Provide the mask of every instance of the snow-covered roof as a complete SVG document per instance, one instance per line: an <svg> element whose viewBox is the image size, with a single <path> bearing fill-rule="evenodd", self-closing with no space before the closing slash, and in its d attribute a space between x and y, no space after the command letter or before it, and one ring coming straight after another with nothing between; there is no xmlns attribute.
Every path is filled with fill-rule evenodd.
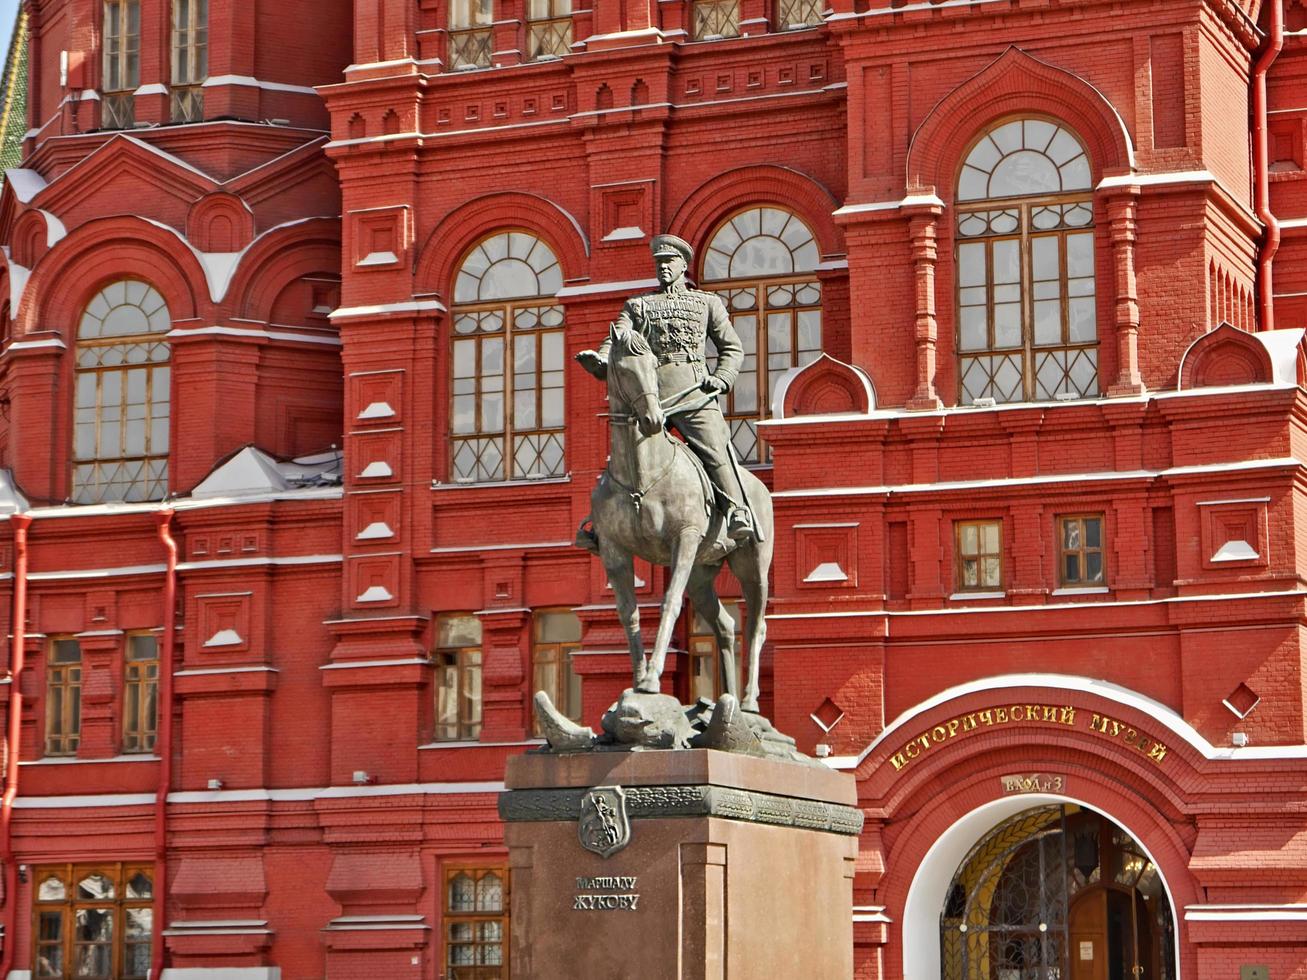
<svg viewBox="0 0 1307 980"><path fill-rule="evenodd" d="M19 493L14 484L11 471L7 469L0 469L0 515L7 515L25 511L28 507L28 501Z"/></svg>
<svg viewBox="0 0 1307 980"><path fill-rule="evenodd" d="M190 494L191 498L265 496L302 488L340 485L341 480L342 453L335 451L302 457L288 461L280 461L253 445L244 448L215 468Z"/></svg>

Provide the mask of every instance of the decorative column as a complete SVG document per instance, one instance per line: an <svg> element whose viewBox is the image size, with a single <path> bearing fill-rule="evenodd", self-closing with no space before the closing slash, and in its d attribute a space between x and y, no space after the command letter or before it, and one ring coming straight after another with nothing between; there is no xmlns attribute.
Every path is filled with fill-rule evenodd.
<svg viewBox="0 0 1307 980"><path fill-rule="evenodd" d="M1139 309L1135 271L1134 250L1137 233L1136 219L1139 190L1138 185L1128 185L1106 199L1113 253L1116 297L1115 319L1118 353L1117 381L1108 388L1109 396L1124 396L1142 393L1144 388L1139 372L1138 347Z"/></svg>
<svg viewBox="0 0 1307 980"><path fill-rule="evenodd" d="M935 271L937 259L937 224L943 209L941 204L922 204L903 209L908 218L914 270L915 298L914 334L916 353L916 389L906 405L909 410L931 410L943 407L935 388L938 325L935 304Z"/></svg>
<svg viewBox="0 0 1307 980"><path fill-rule="evenodd" d="M532 613L528 608L495 608L477 612L483 629L482 662L482 703L483 719L481 738L482 742L520 742L528 737L530 726L525 693L529 655L522 647Z"/></svg>
<svg viewBox="0 0 1307 980"><path fill-rule="evenodd" d="M81 758L105 758L117 755L119 747L119 726L116 708L117 678L121 677L121 664L117 655L123 643L123 634L120 629L86 631L76 634L82 653L81 730L77 755Z"/></svg>

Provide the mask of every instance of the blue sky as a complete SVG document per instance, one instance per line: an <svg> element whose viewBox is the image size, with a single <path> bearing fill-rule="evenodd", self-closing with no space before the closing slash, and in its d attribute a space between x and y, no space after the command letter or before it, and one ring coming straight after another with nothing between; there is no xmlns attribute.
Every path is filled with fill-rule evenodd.
<svg viewBox="0 0 1307 980"><path fill-rule="evenodd" d="M8 49L13 26L16 19L19 0L0 0L0 61Z"/></svg>

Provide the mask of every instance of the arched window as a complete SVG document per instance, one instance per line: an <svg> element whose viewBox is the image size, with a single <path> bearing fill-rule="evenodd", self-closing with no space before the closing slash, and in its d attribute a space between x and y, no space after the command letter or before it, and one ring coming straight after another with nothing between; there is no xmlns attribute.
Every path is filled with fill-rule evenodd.
<svg viewBox="0 0 1307 980"><path fill-rule="evenodd" d="M81 319L77 334L72 496L75 503L160 500L167 494L170 400L170 352L166 337L172 323L162 296L146 283L125 279L107 286L91 300Z"/></svg>
<svg viewBox="0 0 1307 980"><path fill-rule="evenodd" d="M961 404L971 404L981 397L1003 402L1092 396L1098 393L1093 211L1089 161L1081 144L1070 131L1050 121L1029 118L1009 121L985 133L972 148L961 169L957 189L957 334Z"/></svg>
<svg viewBox="0 0 1307 980"><path fill-rule="evenodd" d="M717 229L703 255L701 283L722 296L744 348L745 361L733 391L727 398L725 412L739 459L751 463L765 462L767 457L757 438L756 422L768 416L774 385L787 369L809 363L821 353L821 285L814 272L821 256L810 229L795 214L773 207L755 207L737 214Z"/></svg>
<svg viewBox="0 0 1307 980"><path fill-rule="evenodd" d="M482 241L464 258L454 286L451 428L451 469L455 482L478 482L555 477L564 474L564 310L552 298L562 285L561 267L550 247L526 232L505 232Z"/></svg>

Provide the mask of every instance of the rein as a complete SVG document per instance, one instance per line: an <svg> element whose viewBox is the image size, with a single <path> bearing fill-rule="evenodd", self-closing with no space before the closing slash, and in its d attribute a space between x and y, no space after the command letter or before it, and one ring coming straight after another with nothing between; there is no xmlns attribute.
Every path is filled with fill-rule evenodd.
<svg viewBox="0 0 1307 980"><path fill-rule="evenodd" d="M628 487L614 477L610 468L606 473L607 479L628 495L638 516L643 499L671 470L677 458L673 451L666 467L643 488ZM666 416L698 410L717 398L717 393L708 393L706 398L698 403L672 408L678 401L701 387L697 383L659 401L659 406ZM610 424L631 425L639 419L632 411L621 413L609 413ZM620 375L610 371L609 376L617 393L629 408L634 402L623 389ZM643 390L636 397L658 396L656 390Z"/></svg>

